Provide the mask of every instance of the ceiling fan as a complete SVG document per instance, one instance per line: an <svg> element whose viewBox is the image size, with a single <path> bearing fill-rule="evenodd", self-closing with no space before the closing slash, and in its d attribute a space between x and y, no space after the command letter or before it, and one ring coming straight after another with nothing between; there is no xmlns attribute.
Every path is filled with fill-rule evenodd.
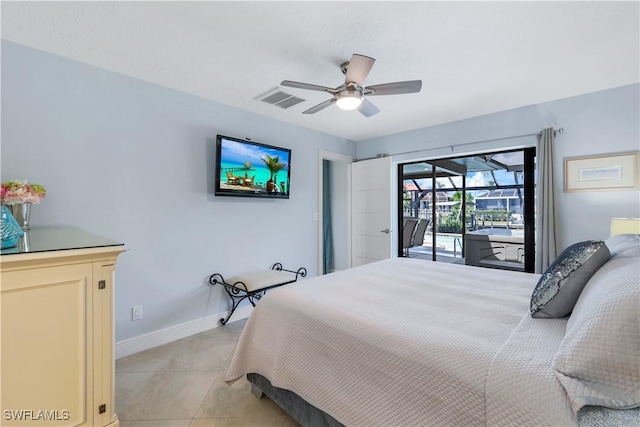
<svg viewBox="0 0 640 427"><path fill-rule="evenodd" d="M381 111L365 97L371 96L403 94L421 92L422 80L405 81L368 86L364 87L363 83L374 65L375 59L370 57L358 54L353 54L350 61L341 64L341 69L345 77L345 83L335 88L286 80L281 82L281 86L328 92L334 97L303 112L303 114L312 114L322 110L335 103L340 108L344 110L353 110L358 109L364 116L369 117Z"/></svg>

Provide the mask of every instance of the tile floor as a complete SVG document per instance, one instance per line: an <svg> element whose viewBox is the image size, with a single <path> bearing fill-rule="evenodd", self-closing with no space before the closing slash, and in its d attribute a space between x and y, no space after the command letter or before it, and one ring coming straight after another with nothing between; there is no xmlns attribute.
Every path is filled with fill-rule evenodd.
<svg viewBox="0 0 640 427"><path fill-rule="evenodd" d="M249 426L274 427L299 425L274 403L265 396L260 400L251 393L249 383L243 378L230 387L224 381L224 376L238 338L246 321L240 320L199 334L116 360L116 375L115 404L121 427L196 427Z"/></svg>

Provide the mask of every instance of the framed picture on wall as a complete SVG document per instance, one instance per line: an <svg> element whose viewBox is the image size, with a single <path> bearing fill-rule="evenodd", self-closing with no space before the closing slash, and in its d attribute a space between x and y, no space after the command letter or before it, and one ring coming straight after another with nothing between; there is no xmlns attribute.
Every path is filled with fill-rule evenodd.
<svg viewBox="0 0 640 427"><path fill-rule="evenodd" d="M564 186L565 192L606 190L633 190L638 188L639 172L638 166L640 153L630 153L614 154L599 156L566 158L564 164Z"/></svg>

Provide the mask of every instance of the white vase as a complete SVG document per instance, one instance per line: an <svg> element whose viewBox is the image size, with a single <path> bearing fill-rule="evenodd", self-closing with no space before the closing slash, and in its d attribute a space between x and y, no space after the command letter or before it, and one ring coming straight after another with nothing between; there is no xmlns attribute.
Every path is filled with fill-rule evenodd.
<svg viewBox="0 0 640 427"><path fill-rule="evenodd" d="M8 205L9 210L10 209L11 213L23 230L30 230L30 223L29 225L30 217L31 203L20 203L16 204Z"/></svg>

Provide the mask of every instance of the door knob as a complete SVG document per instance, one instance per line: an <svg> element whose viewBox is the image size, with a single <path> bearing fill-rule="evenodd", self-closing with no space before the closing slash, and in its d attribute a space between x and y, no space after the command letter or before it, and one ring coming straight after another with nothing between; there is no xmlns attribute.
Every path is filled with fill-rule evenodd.
<svg viewBox="0 0 640 427"><path fill-rule="evenodd" d="M387 229L381 230L379 231L386 234L389 234L391 230L388 227Z"/></svg>

